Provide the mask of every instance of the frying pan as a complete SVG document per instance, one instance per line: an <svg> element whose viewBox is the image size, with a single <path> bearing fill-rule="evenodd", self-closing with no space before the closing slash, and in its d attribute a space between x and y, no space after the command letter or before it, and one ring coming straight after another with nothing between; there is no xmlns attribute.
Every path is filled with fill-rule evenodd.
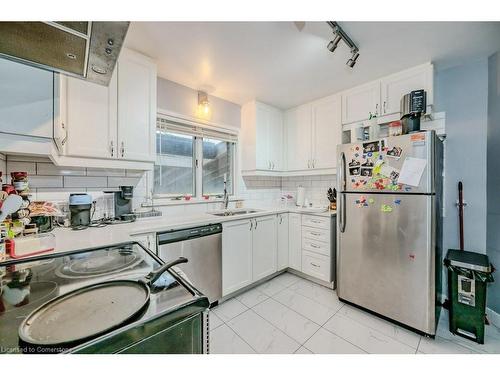
<svg viewBox="0 0 500 375"><path fill-rule="evenodd" d="M47 302L28 315L19 327L18 333L21 343L39 346L56 346L63 349L91 339L111 331L131 321L142 313L149 303L151 292L150 288L170 267L189 261L185 258L181 257L162 266L157 270L138 280L112 280L83 287L60 296Z"/></svg>

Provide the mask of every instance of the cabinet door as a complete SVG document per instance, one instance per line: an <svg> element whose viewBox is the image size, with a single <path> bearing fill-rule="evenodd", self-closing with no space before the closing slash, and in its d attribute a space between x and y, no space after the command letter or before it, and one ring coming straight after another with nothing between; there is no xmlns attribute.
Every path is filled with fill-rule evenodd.
<svg viewBox="0 0 500 375"><path fill-rule="evenodd" d="M54 95L53 84L53 73L48 71L28 66L23 64L10 61L6 59L0 59L0 132L37 137L52 138L53 134L53 100Z"/></svg>
<svg viewBox="0 0 500 375"><path fill-rule="evenodd" d="M60 126L66 129L65 155L72 156L103 158L117 158L116 131L116 110L117 80L115 71L108 87L78 79L64 76L60 77L62 87L61 110Z"/></svg>
<svg viewBox="0 0 500 375"><path fill-rule="evenodd" d="M269 138L270 126L271 126L270 122L271 118L270 111L266 106L256 102L255 107L255 146L256 170L271 170L269 151L269 144L270 142Z"/></svg>
<svg viewBox="0 0 500 375"><path fill-rule="evenodd" d="M317 169L332 168L336 168L336 146L341 143L341 103L340 96L332 96L313 103L312 108L313 125L312 129L313 153L312 167Z"/></svg>
<svg viewBox="0 0 500 375"><path fill-rule="evenodd" d="M306 170L310 167L311 151L311 109L310 105L305 105L291 109L285 113L285 126L287 154L287 167L288 171Z"/></svg>
<svg viewBox="0 0 500 375"><path fill-rule="evenodd" d="M356 87L341 94L342 96L342 124L346 124L363 121L369 119L370 114L380 115L380 81Z"/></svg>
<svg viewBox="0 0 500 375"><path fill-rule="evenodd" d="M277 217L277 266L278 270L282 270L288 267L289 261L289 218L288 214L278 214Z"/></svg>
<svg viewBox="0 0 500 375"><path fill-rule="evenodd" d="M253 261L252 265L253 271L253 281L257 281L277 271L277 249L276 226L275 216L267 216L254 219L253 238L253 244L252 248L253 252Z"/></svg>
<svg viewBox="0 0 500 375"><path fill-rule="evenodd" d="M301 271L302 260L301 231L301 215L299 214L290 213L289 216L289 267L299 271Z"/></svg>
<svg viewBox="0 0 500 375"><path fill-rule="evenodd" d="M156 66L153 61L146 57L129 50L123 49L118 62L118 145L119 157L126 160L147 161L154 161L155 157L156 100Z"/></svg>
<svg viewBox="0 0 500 375"><path fill-rule="evenodd" d="M283 169L283 117L281 111L273 108L269 113L268 145L267 143L268 153L271 164L271 169L279 171Z"/></svg>
<svg viewBox="0 0 500 375"><path fill-rule="evenodd" d="M400 112L400 103L402 96L414 90L423 89L427 91L427 105L433 105L433 64L426 64L421 66L417 67L386 77L381 80L382 102L382 114L391 114Z"/></svg>
<svg viewBox="0 0 500 375"><path fill-rule="evenodd" d="M252 282L252 226L250 220L239 220L230 222L223 223L222 246L222 283L224 296L244 287Z"/></svg>

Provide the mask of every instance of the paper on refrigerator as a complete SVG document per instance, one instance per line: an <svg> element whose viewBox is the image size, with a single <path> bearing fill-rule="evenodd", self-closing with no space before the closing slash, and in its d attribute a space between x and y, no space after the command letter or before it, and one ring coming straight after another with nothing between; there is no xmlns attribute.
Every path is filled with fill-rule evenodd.
<svg viewBox="0 0 500 375"><path fill-rule="evenodd" d="M427 161L426 159L410 157L406 157L405 159L398 178L398 183L418 187L420 184L420 180L425 169Z"/></svg>

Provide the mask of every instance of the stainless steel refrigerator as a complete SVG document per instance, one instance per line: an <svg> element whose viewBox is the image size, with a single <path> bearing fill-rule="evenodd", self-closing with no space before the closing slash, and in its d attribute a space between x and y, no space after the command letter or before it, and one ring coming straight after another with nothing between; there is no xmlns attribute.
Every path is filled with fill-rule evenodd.
<svg viewBox="0 0 500 375"><path fill-rule="evenodd" d="M339 197L337 216L338 296L342 300L366 309L428 335L434 336L440 308L436 302L441 293L441 207L443 144L433 131L428 131L338 146L338 185Z"/></svg>

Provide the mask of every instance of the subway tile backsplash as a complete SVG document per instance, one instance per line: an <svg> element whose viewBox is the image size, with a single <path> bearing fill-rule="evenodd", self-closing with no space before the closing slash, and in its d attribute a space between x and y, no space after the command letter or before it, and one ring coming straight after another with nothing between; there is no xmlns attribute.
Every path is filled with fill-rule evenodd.
<svg viewBox="0 0 500 375"><path fill-rule="evenodd" d="M134 185L134 194L133 207L138 208L144 202L146 194L146 172L134 170L129 171L121 169L108 169L65 167L57 167L47 158L11 155L0 155L0 169L3 173L3 183L10 183L10 172L15 171L24 171L28 172L31 200L48 200L58 202L67 202L71 193L90 193L97 202L95 219L103 215L100 205L104 191L116 190L120 185Z"/></svg>

